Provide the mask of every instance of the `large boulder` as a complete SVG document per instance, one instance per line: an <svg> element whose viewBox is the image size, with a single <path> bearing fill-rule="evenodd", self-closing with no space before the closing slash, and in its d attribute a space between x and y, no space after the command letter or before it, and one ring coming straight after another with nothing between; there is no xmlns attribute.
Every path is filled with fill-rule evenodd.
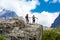
<svg viewBox="0 0 60 40"><path fill-rule="evenodd" d="M19 29L19 27L15 27L10 34L7 35L13 38L11 38L12 40L16 38L18 40L41 40L42 36L42 33L43 29L42 25L38 24L30 24L28 25L30 26Z"/></svg>
<svg viewBox="0 0 60 40"><path fill-rule="evenodd" d="M3 26L3 28L1 28L3 31L4 34L5 32L6 40L10 39L8 40L41 40L42 36L43 26L39 24L31 23L33 24L28 24L26 23L22 20L18 18L12 18L14 19L10 19L8 20L3 22L3 20L0 24L4 25Z"/></svg>

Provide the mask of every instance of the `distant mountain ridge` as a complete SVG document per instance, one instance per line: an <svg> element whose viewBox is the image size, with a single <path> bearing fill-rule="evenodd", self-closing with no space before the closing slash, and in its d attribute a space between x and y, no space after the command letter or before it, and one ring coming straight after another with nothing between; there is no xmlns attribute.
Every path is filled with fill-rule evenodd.
<svg viewBox="0 0 60 40"><path fill-rule="evenodd" d="M60 13L59 15L55 20L51 27L54 28L58 27L59 25L60 27Z"/></svg>
<svg viewBox="0 0 60 40"><path fill-rule="evenodd" d="M14 11L2 9L4 10L1 12L0 11L1 15L0 13L0 18L3 18L8 19L9 17L13 18L18 17L16 13Z"/></svg>

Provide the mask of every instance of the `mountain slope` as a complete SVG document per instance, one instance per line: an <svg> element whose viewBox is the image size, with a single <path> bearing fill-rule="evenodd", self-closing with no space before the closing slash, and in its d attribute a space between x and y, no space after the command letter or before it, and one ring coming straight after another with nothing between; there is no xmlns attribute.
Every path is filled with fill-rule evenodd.
<svg viewBox="0 0 60 40"><path fill-rule="evenodd" d="M53 28L57 28L55 27L60 26L60 13L59 15L55 20L51 27Z"/></svg>
<svg viewBox="0 0 60 40"><path fill-rule="evenodd" d="M13 18L18 17L16 13L13 11L8 10L4 10L0 13L2 13L2 15L0 15L0 18L3 18L8 19L9 17Z"/></svg>

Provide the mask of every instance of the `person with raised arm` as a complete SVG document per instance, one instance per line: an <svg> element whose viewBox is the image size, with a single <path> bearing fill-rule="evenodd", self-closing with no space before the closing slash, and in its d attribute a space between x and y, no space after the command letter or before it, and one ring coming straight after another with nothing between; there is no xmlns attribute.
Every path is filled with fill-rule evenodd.
<svg viewBox="0 0 60 40"><path fill-rule="evenodd" d="M34 14L32 17L32 22L35 23L35 18L36 18ZM38 19L38 18L37 17L37 19Z"/></svg>

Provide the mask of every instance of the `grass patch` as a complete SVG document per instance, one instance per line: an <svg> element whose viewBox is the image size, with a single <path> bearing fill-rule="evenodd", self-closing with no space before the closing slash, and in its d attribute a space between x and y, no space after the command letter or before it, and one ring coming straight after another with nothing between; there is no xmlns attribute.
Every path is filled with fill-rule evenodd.
<svg viewBox="0 0 60 40"><path fill-rule="evenodd" d="M0 40L6 40L5 36L4 35L0 35Z"/></svg>
<svg viewBox="0 0 60 40"><path fill-rule="evenodd" d="M53 29L48 29L43 31L43 33L42 40L60 40L60 28L55 28Z"/></svg>

